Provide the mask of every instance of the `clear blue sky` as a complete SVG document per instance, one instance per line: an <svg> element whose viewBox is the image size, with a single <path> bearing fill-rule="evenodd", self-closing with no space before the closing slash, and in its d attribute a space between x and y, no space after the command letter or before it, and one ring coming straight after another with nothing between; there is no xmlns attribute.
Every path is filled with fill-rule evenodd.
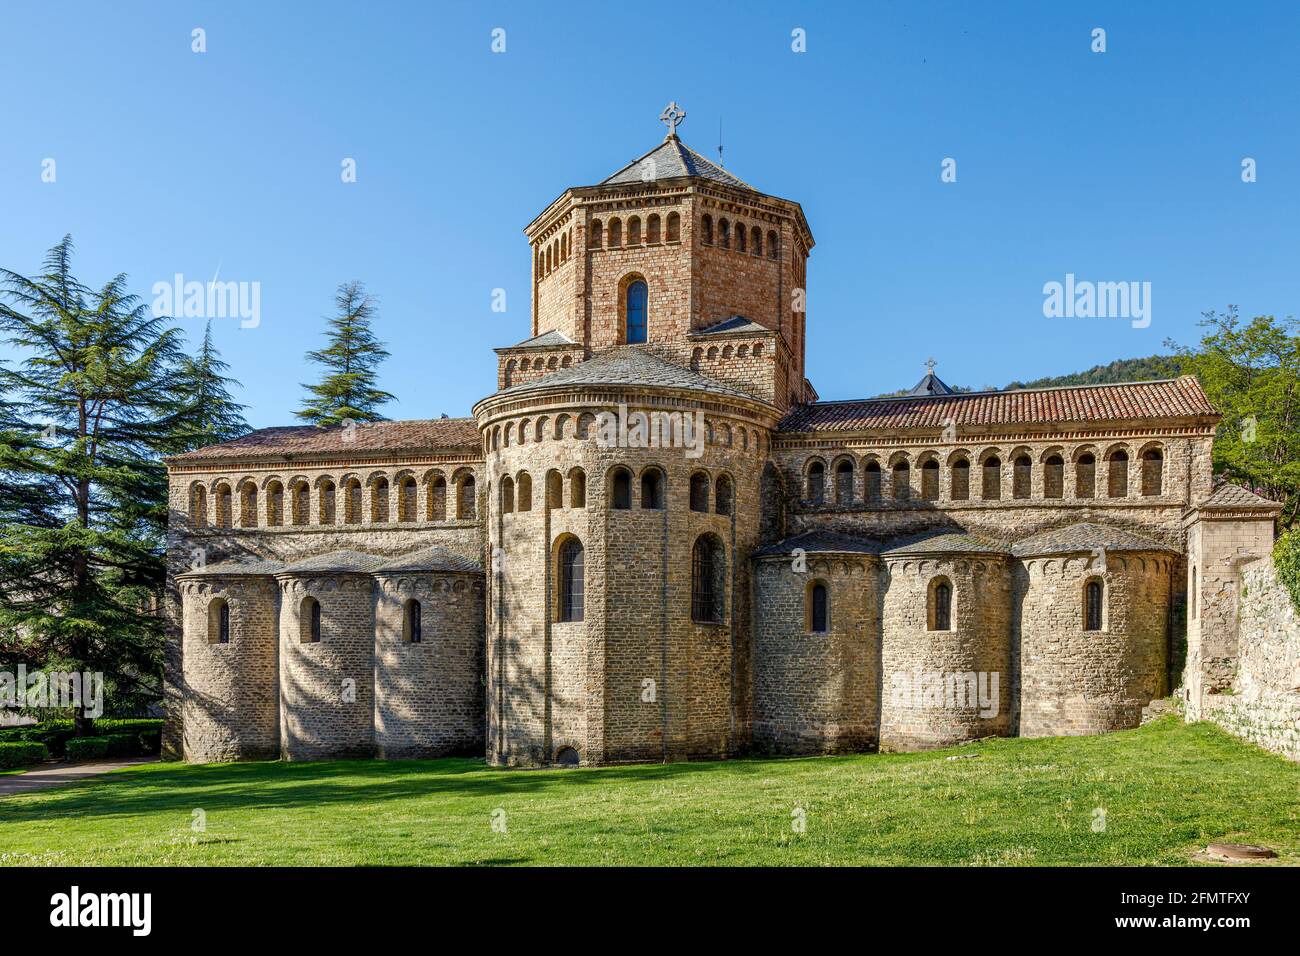
<svg viewBox="0 0 1300 956"><path fill-rule="evenodd" d="M914 384L930 354L950 384L996 385L1161 351L1164 339L1193 340L1200 311L1236 302L1244 315L1300 313L1300 74L1295 55L1300 3L697 3L667 7L638 4L35 2L4 0L0 73L0 266L30 273L64 232L75 236L79 275L96 283L125 271L141 295L172 275L261 282L261 327L218 321L216 333L255 426L289 423L338 283L361 278L382 305L377 329L392 351L381 381L401 402L386 409L392 418L462 415L496 384L494 348L529 334L529 253L520 229L566 186L595 183L663 138L658 112L673 98L689 112L679 134L698 151L714 157L722 117L727 168L762 190L802 203L817 241L809 266L809 375L824 399L859 397ZM1072 272L1083 280L1152 282L1152 325L1142 330L1121 319L1044 319L1042 285ZM357 159L358 183L339 181L343 157ZM208 53L191 53L192 28L206 29ZM1107 30L1107 53L1090 52L1092 28ZM957 159L957 183L939 181L944 157ZM1242 158L1257 160L1258 182L1241 182ZM490 311L495 287L508 290L508 312ZM491 53L491 30L505 28L507 53ZM807 53L791 52L793 28L806 29ZM41 182L43 159L56 159L57 182ZM180 322L192 338L201 322Z"/></svg>

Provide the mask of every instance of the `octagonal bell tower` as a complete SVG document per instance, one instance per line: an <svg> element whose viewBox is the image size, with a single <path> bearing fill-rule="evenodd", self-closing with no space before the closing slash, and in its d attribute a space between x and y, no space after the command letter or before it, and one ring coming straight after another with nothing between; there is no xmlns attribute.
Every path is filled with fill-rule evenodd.
<svg viewBox="0 0 1300 956"><path fill-rule="evenodd" d="M684 145L675 131L685 114L672 103L661 118L669 130L663 141L596 185L568 188L525 228L532 252L532 338L512 349L501 349L500 387L529 381L531 369L546 373L622 344L642 344L673 362L739 386L783 410L816 397L804 375L807 257L814 243L800 204L763 193ZM753 342L738 335L762 341L755 356Z"/></svg>

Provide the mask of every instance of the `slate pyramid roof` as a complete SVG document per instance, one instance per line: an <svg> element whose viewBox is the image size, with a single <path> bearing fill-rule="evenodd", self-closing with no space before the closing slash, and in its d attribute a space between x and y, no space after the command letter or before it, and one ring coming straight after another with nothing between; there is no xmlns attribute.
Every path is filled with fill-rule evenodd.
<svg viewBox="0 0 1300 956"><path fill-rule="evenodd" d="M670 134L656 147L620 169L602 181L600 185L646 182L684 177L697 177L753 191L753 187L683 144L676 135Z"/></svg>

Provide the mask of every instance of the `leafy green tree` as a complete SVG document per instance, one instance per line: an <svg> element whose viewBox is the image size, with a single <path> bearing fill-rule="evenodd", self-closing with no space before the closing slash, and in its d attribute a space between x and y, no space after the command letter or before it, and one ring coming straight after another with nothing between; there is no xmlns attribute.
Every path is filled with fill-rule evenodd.
<svg viewBox="0 0 1300 956"><path fill-rule="evenodd" d="M389 354L370 329L376 312L374 300L366 294L361 283L354 281L340 286L336 294L337 315L329 320L328 343L326 348L308 353L306 358L325 367L325 376L317 385L304 385L310 394L296 416L318 425L335 425L348 421L360 423L386 420L378 409L395 397L377 388L376 368Z"/></svg>
<svg viewBox="0 0 1300 956"><path fill-rule="evenodd" d="M180 453L230 440L248 432L249 426L242 413L246 406L235 401L230 391L231 387L241 385L238 381L225 375L230 366L221 357L213 342L211 320L206 325L203 339L196 353L184 356L180 362L176 400L181 416L181 428L170 451Z"/></svg>
<svg viewBox="0 0 1300 956"><path fill-rule="evenodd" d="M159 597L165 574L163 545L167 516L167 479L160 458L179 429L181 415L173 397L178 381L178 330L167 328L127 288L121 274L97 290L84 285L71 274L72 240L67 236L47 254L42 273L31 278L0 269L0 333L23 359L13 368L0 370L12 417L4 453L4 482L17 488L22 503L0 528L0 638L16 658L47 669L103 672L113 702L123 705L159 697L164 626ZM92 733L93 723L83 706L74 713L78 735Z"/></svg>
<svg viewBox="0 0 1300 956"><path fill-rule="evenodd" d="M1197 350L1166 343L1176 349L1185 370L1196 374L1207 394L1223 414L1214 446L1214 468L1229 479L1284 504L1281 520L1283 528L1295 524L1300 503L1300 326L1294 319L1260 315L1244 323L1231 305L1226 313L1206 312L1201 325L1206 331Z"/></svg>

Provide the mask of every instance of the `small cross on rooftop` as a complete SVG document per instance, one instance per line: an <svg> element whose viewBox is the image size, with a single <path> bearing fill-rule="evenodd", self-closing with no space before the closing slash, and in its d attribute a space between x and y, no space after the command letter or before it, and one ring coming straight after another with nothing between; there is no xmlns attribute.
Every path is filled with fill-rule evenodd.
<svg viewBox="0 0 1300 956"><path fill-rule="evenodd" d="M668 128L670 137L674 137L676 128L684 119L686 115L686 111L682 109L672 100L661 114L660 119Z"/></svg>

